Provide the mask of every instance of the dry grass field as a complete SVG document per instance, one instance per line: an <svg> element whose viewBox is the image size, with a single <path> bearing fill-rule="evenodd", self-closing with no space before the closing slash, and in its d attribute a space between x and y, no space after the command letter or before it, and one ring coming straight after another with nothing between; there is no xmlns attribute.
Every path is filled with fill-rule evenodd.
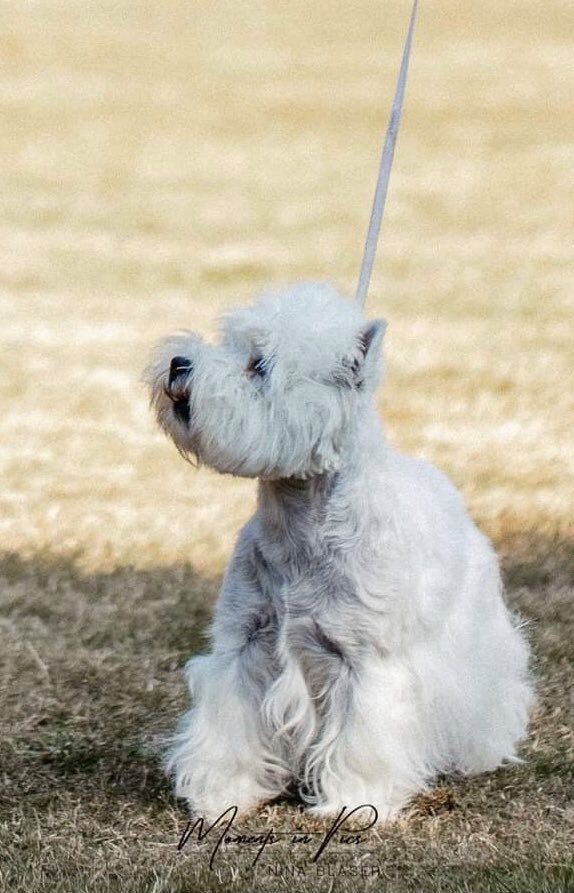
<svg viewBox="0 0 574 893"><path fill-rule="evenodd" d="M1 733L0 889L9 893L228 890L544 891L574 890L573 583L574 578L572 337L568 274L573 238L567 100L573 86L566 3L559 0L422 0L404 117L368 312L388 318L387 375L380 402L392 443L431 459L451 475L502 555L509 601L527 619L540 695L522 765L472 780L446 778L395 824L368 836L353 852L336 840L321 863L310 863L311 848L289 846L288 831L322 832L289 802L269 807L245 826L286 834L251 869L254 848L227 845L210 871L208 842L175 850L185 819L159 770L155 742L188 702L178 668L203 642L202 636L237 529L252 510L254 484L190 469L154 427L139 376L155 339L183 325L212 333L221 309L245 301L266 285L301 278L328 278L350 293L355 287L384 128L409 10L407 2L360 0L347 4L290 0L197 3L191 0L3 0L0 6L0 453Z"/></svg>

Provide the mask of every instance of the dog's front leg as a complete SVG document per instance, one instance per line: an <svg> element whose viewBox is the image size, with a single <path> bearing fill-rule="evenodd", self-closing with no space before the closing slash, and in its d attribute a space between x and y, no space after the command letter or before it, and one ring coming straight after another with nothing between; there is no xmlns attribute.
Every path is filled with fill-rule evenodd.
<svg viewBox="0 0 574 893"><path fill-rule="evenodd" d="M186 800L192 813L214 819L232 805L244 811L281 793L285 786L287 774L279 751L261 709L264 695L276 672L275 662L276 621L270 600L264 594L253 563L253 554L245 535L239 542L223 583L212 631L213 649L211 653L194 657L187 663L186 674L193 702L192 708L183 718L168 757L168 769L175 779L175 794Z"/></svg>
<svg viewBox="0 0 574 893"><path fill-rule="evenodd" d="M403 661L371 655L352 668L343 664L326 693L322 706L323 719L320 732L307 755L305 775L311 812L316 815L336 816L344 806L349 810L368 803L376 808L379 820L392 819L405 806L412 795L425 787L428 779L427 749L413 675Z"/></svg>

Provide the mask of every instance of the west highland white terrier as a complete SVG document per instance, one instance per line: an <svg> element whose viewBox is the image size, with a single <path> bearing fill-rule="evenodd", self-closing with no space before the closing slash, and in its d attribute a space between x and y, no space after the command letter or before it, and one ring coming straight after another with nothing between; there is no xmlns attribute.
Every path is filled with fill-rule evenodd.
<svg viewBox="0 0 574 893"><path fill-rule="evenodd" d="M213 818L233 804L246 811L295 787L314 814L331 814L363 804L375 805L380 819L390 819L440 772L480 773L516 759L514 746L525 734L532 693L528 675L528 650L518 623L504 604L497 558L488 540L473 524L456 489L442 473L425 461L400 455L387 444L374 403L385 322L364 320L357 304L342 298L328 285L308 283L268 296L225 317L221 343L212 346L192 332L167 339L161 346L147 376L159 423L181 452L224 473L259 478L257 511L241 531L222 585L211 630L211 651L190 660L185 671L194 703L175 736L168 760L177 796L184 798L194 814Z"/></svg>

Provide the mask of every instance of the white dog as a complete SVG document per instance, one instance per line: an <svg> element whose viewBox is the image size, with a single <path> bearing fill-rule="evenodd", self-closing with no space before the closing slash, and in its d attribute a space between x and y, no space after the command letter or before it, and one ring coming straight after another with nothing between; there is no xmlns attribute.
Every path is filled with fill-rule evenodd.
<svg viewBox="0 0 574 893"><path fill-rule="evenodd" d="M443 474L424 461L398 455L386 443L374 403L384 322L365 322L357 305L338 296L328 285L303 284L227 315L221 345L209 345L192 333L166 340L148 374L158 420L180 450L224 473L260 478L257 511L241 532L223 582L212 630L212 649L186 665L194 708L185 716L168 757L176 791L196 814L214 818L232 804L247 810L295 786L315 814L331 814L369 802L383 819L392 817L439 772L479 773L515 759L515 743L525 735L531 692L527 668L528 652L518 625L503 603L498 563L491 545L469 518L459 494Z"/></svg>

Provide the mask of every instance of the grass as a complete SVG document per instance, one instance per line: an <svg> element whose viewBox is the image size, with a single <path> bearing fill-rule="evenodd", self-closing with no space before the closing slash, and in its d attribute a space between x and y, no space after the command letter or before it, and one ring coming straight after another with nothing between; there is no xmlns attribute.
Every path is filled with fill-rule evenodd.
<svg viewBox="0 0 574 893"><path fill-rule="evenodd" d="M267 285L297 278L326 277L352 292L359 265L380 145L408 12L403 5L362 0L335 8L325 2L213 3L201 9L179 1L7 3L0 42L1 159L0 346L4 360L0 386L0 566L1 630L0 889L8 891L161 891L283 889L417 891L574 891L574 748L572 722L574 532L571 521L573 397L568 264L572 235L566 176L572 153L565 136L567 89L566 6L558 0L499 4L443 0L422 5L382 244L367 310L388 319L387 378L380 398L390 440L401 448L431 458L451 475L501 554L509 601L527 620L540 696L521 765L474 779L444 778L394 825L379 829L354 847L337 838L316 865L309 860L325 829L288 801L267 807L244 828L281 834L252 870L254 847L229 844L209 869L210 842L175 848L186 820L158 768L158 741L187 703L179 667L202 646L205 627L236 532L253 507L253 484L190 469L154 429L139 378L153 340L184 325L212 333L219 313ZM291 844L293 829L308 832L314 844Z"/></svg>

